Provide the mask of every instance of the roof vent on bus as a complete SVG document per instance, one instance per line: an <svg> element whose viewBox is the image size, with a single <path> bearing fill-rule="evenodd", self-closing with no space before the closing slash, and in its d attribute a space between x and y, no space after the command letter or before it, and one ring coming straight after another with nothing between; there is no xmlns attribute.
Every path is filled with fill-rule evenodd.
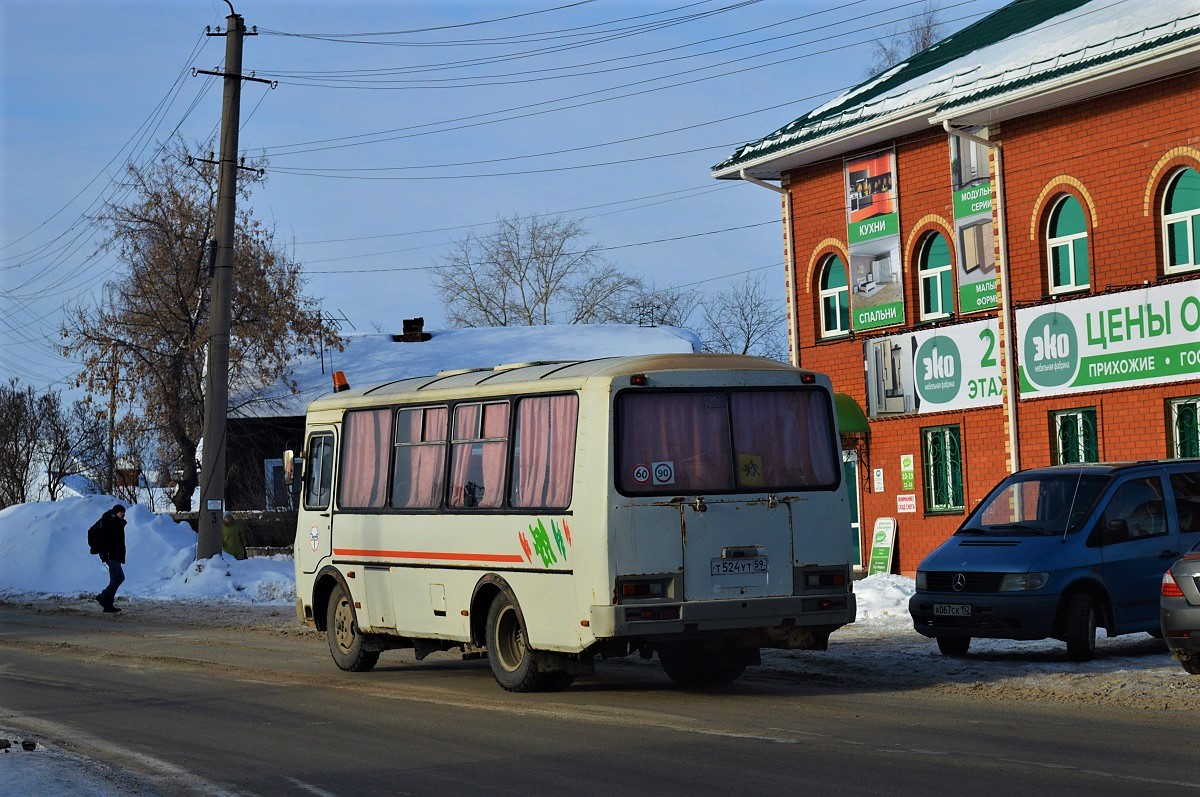
<svg viewBox="0 0 1200 797"><path fill-rule="evenodd" d="M347 379L343 371L339 370L333 372L332 379L333 380L334 392L342 392L350 389Z"/></svg>

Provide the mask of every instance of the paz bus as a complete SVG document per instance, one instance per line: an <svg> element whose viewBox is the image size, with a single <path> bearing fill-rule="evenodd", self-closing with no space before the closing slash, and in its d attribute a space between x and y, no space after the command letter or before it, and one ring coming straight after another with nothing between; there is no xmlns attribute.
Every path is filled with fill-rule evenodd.
<svg viewBox="0 0 1200 797"><path fill-rule="evenodd" d="M743 355L672 354L517 364L439 374L350 389L312 401L308 409L303 452L283 457L300 505L295 545L296 607L300 621L325 632L333 660L345 671L369 671L385 649L410 648L418 660L436 651L459 651L466 659L486 656L501 687L516 692L559 689L594 671L595 657L657 656L666 674L677 683L693 686L732 682L768 648L826 649L830 633L855 619L849 544L850 517L830 382L827 376Z"/></svg>

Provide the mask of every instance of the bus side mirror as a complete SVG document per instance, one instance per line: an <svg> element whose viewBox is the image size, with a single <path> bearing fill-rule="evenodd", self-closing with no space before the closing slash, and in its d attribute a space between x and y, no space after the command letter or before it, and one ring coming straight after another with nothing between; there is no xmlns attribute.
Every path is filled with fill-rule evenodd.
<svg viewBox="0 0 1200 797"><path fill-rule="evenodd" d="M299 494L303 481L303 459L298 459L293 451L289 449L283 452L283 482L290 487L289 491L293 494Z"/></svg>

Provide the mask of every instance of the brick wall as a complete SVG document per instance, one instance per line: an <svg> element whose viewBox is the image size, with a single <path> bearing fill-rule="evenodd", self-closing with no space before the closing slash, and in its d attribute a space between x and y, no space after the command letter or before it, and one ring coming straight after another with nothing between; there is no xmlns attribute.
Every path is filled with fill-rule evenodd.
<svg viewBox="0 0 1200 797"><path fill-rule="evenodd" d="M1200 75L1188 74L1071 106L1004 122L994 130L1003 147L1007 238L1013 307L1050 302L1044 236L1049 207L1065 192L1077 197L1088 215L1091 291L1063 298L1077 298L1135 285L1199 279L1197 274L1163 278L1159 213L1163 188L1173 169L1185 164L1200 169ZM820 338L819 269L825 255L838 254L848 263L843 161L837 158L790 172L785 179L792 203L799 340L794 342L802 366L829 374L837 391L849 394L867 408L862 343L873 336L914 329L920 313L915 251L925 231L940 230L953 249L949 145L944 130L934 128L896 141L906 326L824 341ZM965 505L970 509L1009 470L1005 411L997 407L951 413L871 420L869 442L860 467L861 522L866 540L876 517L889 516L898 519L898 571L911 574L923 556L953 532L964 516L925 513L921 464L921 429L932 426L958 424L963 448ZM1051 463L1050 413L1060 410L1095 407L1102 460L1162 458L1170 453L1165 400L1200 394L1200 383L1194 381L1161 386L1123 389L1018 402L1018 429L1022 468ZM917 514L897 514L896 496L900 491L900 455L916 455ZM873 493L872 470L884 468L884 491ZM964 317L972 321L988 317L985 312Z"/></svg>

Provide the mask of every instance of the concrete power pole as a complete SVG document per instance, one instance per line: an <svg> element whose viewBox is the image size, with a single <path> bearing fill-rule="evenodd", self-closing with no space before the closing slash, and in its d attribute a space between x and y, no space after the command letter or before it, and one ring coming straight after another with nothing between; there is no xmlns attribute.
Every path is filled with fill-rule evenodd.
<svg viewBox="0 0 1200 797"><path fill-rule="evenodd" d="M231 315L233 249L235 226L238 137L240 122L240 99L244 21L229 3L231 12L227 18L225 67L219 162L218 201L215 224L217 249L210 301L210 335L205 400L200 503L198 517L197 560L221 554L223 517L225 506L225 444L228 401L228 368Z"/></svg>

